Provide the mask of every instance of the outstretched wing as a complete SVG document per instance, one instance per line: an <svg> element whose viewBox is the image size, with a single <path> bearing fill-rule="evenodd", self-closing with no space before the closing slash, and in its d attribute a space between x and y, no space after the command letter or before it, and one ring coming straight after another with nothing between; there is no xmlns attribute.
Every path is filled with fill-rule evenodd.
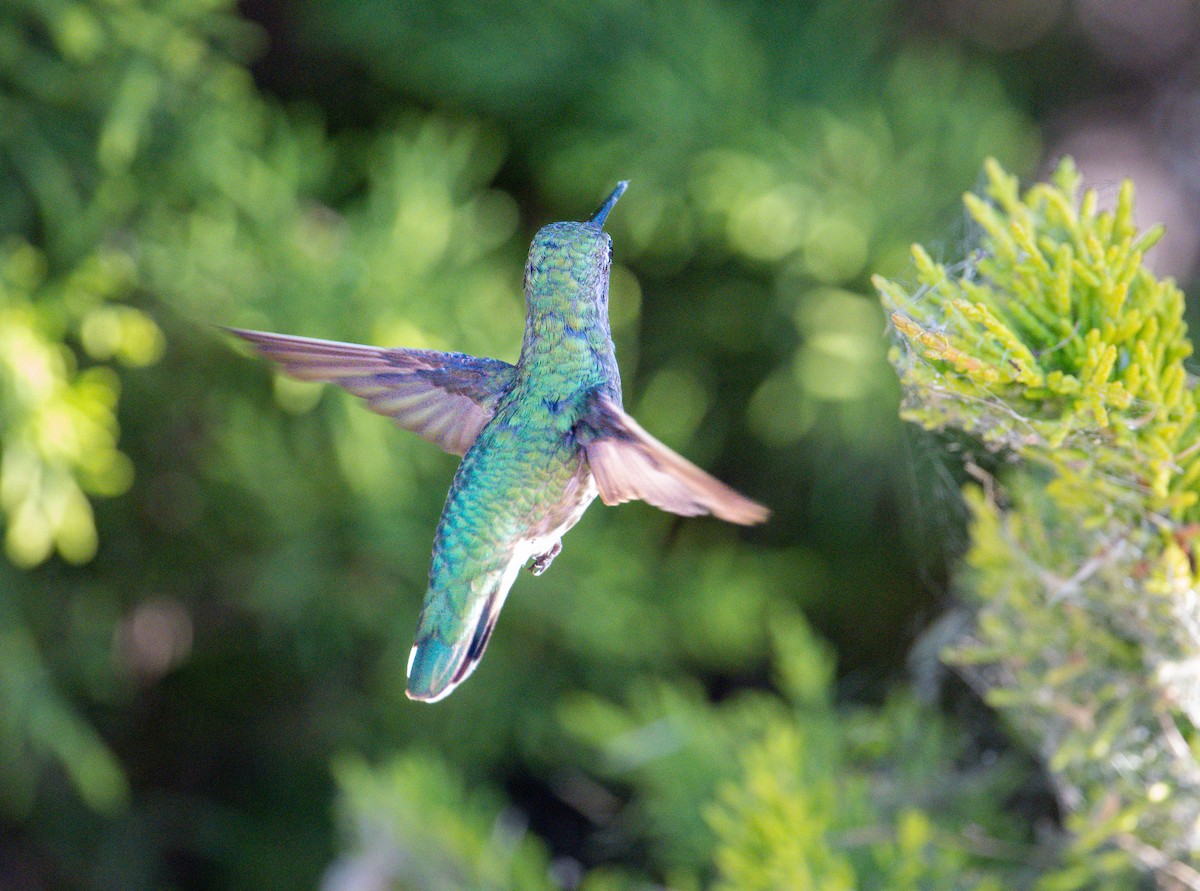
<svg viewBox="0 0 1200 891"><path fill-rule="evenodd" d="M654 438L607 396L598 392L592 396L589 409L576 428L576 436L583 446L602 501L610 506L639 498L661 509L685 516L711 514L729 522L748 525L764 522L771 512L705 472Z"/></svg>
<svg viewBox="0 0 1200 891"><path fill-rule="evenodd" d="M463 455L495 412L497 402L512 382L515 367L502 361L456 353L416 349L376 347L230 328L226 329L252 344L260 354L278 364L285 373L300 380L334 383L365 400L371 410L392 418L402 427L454 454Z"/></svg>

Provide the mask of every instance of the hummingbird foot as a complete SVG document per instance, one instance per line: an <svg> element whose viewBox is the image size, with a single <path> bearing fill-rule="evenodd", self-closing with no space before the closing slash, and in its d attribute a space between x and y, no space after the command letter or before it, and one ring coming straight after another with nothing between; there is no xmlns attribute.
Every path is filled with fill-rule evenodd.
<svg viewBox="0 0 1200 891"><path fill-rule="evenodd" d="M529 571L535 576L540 575L548 569L554 559L562 550L561 539L556 541L548 551L535 557L529 567Z"/></svg>

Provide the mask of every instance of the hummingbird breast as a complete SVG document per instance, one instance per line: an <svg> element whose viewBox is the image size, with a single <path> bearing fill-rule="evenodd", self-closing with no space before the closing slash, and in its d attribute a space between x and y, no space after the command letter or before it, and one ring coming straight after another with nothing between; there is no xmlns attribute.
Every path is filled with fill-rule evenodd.
<svg viewBox="0 0 1200 891"><path fill-rule="evenodd" d="M532 525L530 531L531 556L544 553L580 520L587 508L598 494L597 486L586 461L580 460L575 474L569 479L560 499L548 509L541 521Z"/></svg>

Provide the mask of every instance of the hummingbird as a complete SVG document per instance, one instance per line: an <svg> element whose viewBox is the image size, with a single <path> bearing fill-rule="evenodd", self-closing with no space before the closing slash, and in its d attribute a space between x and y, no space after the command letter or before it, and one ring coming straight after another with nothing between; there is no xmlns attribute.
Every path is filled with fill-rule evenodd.
<svg viewBox="0 0 1200 891"><path fill-rule="evenodd" d="M407 668L407 697L431 703L445 698L470 675L482 657L508 593L523 565L542 575L562 549L561 540L597 496L609 506L637 499L681 516L709 514L744 526L766 521L769 510L722 483L647 433L623 408L621 382L607 313L612 241L602 225L629 183L621 180L590 220L547 224L534 235L523 275L527 314L522 346L517 364L455 352L369 346L229 328L294 379L335 383L410 431L461 458L436 529L429 579Z"/></svg>

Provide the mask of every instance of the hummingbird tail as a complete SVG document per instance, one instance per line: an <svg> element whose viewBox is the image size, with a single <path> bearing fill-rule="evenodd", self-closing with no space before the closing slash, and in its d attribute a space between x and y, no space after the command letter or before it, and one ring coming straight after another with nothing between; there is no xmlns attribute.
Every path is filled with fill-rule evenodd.
<svg viewBox="0 0 1200 891"><path fill-rule="evenodd" d="M446 640L436 618L453 612L446 592L432 587L427 591L416 638L408 662L406 695L411 699L433 703L446 697L469 676L481 660L505 600L519 570L527 558L524 554L513 555L503 568L486 574L474 599L478 606L465 622L458 625L459 633L453 640Z"/></svg>

